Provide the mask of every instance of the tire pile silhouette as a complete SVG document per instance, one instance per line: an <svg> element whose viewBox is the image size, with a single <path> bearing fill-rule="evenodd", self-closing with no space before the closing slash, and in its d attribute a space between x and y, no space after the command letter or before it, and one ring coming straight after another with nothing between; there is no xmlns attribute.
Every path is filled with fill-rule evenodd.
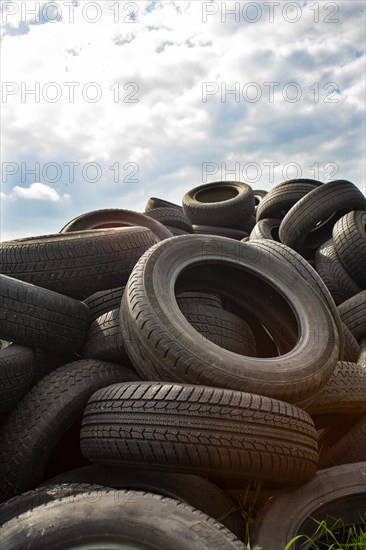
<svg viewBox="0 0 366 550"><path fill-rule="evenodd" d="M317 538L317 523L332 515L348 525L365 523L366 467L366 199L356 185L343 179L326 183L305 179L282 182L267 191L253 189L241 181L216 182L191 188L178 204L151 196L143 213L115 208L84 213L65 224L60 233L0 242L0 548L124 547L199 550L245 549L249 537L252 550L281 550L298 534Z"/></svg>

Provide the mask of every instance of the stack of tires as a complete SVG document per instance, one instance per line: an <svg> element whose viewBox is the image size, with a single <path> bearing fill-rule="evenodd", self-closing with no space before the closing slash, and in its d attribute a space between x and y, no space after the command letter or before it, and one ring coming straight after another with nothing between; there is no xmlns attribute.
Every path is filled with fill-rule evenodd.
<svg viewBox="0 0 366 550"><path fill-rule="evenodd" d="M153 197L149 199L144 214L118 209L92 211L69 222L58 234L1 243L0 313L0 548L121 548L244 549L246 543L259 550L282 550L297 535L321 540L318 524L330 515L348 525L360 526L365 519L366 484L366 199L355 185L347 181L288 180L265 193L240 182L217 182L192 189L183 198L181 206ZM302 548L300 539L290 548Z"/></svg>

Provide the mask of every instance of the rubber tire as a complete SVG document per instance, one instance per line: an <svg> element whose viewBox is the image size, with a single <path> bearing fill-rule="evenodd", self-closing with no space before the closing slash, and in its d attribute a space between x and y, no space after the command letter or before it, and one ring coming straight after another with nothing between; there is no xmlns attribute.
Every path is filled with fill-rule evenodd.
<svg viewBox="0 0 366 550"><path fill-rule="evenodd" d="M360 511L364 506L366 495L365 477L366 473L366 462L360 462L356 464L337 467L318 471L310 481L300 487L284 491L269 501L262 509L256 517L251 535L251 547L255 549L284 549L286 544L299 534L306 533L315 543L319 536L315 536L315 532L319 525L309 518L314 518L318 523L326 519L329 528L329 517L336 519L341 517L343 526L362 525L364 521L360 516ZM311 542L305 543L305 537L291 545L291 549L310 549Z"/></svg>
<svg viewBox="0 0 366 550"><path fill-rule="evenodd" d="M83 302L88 306L90 314L90 321L91 323L99 317L104 314L116 308L119 308L124 290L125 287L116 287L116 288L100 291L88 297Z"/></svg>
<svg viewBox="0 0 366 550"><path fill-rule="evenodd" d="M3 242L0 246L0 260L3 272L14 277L74 298L83 299L98 291L125 284L135 263L146 250L156 243L156 239L149 229L138 227L124 227L112 229L102 229L67 233Z"/></svg>
<svg viewBox="0 0 366 550"><path fill-rule="evenodd" d="M366 453L366 414L364 414L355 425L332 446L331 449L322 456L322 467L329 467L344 464L349 464L354 466L354 463L364 460Z"/></svg>
<svg viewBox="0 0 366 550"><path fill-rule="evenodd" d="M220 226L238 229L243 229L244 220L254 214L255 210L255 201L253 192L251 187L244 183L232 181L222 182L215 182L195 187L185 194L182 200L183 210L192 223L197 225ZM198 196L201 196L201 200L198 200Z"/></svg>
<svg viewBox="0 0 366 550"><path fill-rule="evenodd" d="M225 227L221 227L202 225L193 225L194 233L201 235L215 235L233 239L237 240L241 240L249 234L245 231L240 229L236 229Z"/></svg>
<svg viewBox="0 0 366 550"><path fill-rule="evenodd" d="M256 345L253 333L249 325L240 318L227 311L213 307L191 302L182 301L178 295L177 302L180 310L188 321L202 337L214 343L218 346L231 352L248 356L256 356Z"/></svg>
<svg viewBox="0 0 366 550"><path fill-rule="evenodd" d="M58 499L86 492L93 490L104 489L103 485L96 485L93 481L89 483L83 483L79 482L51 484L39 487L16 496L3 503L0 504L0 527L15 517L43 504L54 501Z"/></svg>
<svg viewBox="0 0 366 550"><path fill-rule="evenodd" d="M0 350L0 413L8 412L14 408L19 401L31 386L34 373L35 357L33 349L26 347L13 344Z"/></svg>
<svg viewBox="0 0 366 550"><path fill-rule="evenodd" d="M157 241L163 240L173 235L157 220L152 220L152 218L138 212L121 209L103 209L89 212L85 214L81 215L69 222L61 229L60 233L65 233L86 230L88 231L96 229L137 226L147 228L155 235Z"/></svg>
<svg viewBox="0 0 366 550"><path fill-rule="evenodd" d="M264 190L253 190L253 192L255 200L255 206L256 210L257 208L260 203L268 193L268 191Z"/></svg>
<svg viewBox="0 0 366 550"><path fill-rule="evenodd" d="M267 239L275 241L279 241L278 231L281 221L282 220L270 218L260 220L255 226L251 232L248 240L258 240Z"/></svg>
<svg viewBox="0 0 366 550"><path fill-rule="evenodd" d="M326 183L308 193L291 208L283 219L279 231L280 240L307 258L313 257L318 247L331 238L334 224L349 210L360 209L366 210L366 201L360 190L351 182L344 180L339 180ZM317 226L321 221L321 225Z"/></svg>
<svg viewBox="0 0 366 550"><path fill-rule="evenodd" d="M337 307L342 320L349 328L356 340L360 340L366 336L366 289L344 302Z"/></svg>
<svg viewBox="0 0 366 550"><path fill-rule="evenodd" d="M89 323L89 312L87 306L77 300L43 288L0 274L0 338L27 346L38 347L57 352L78 352L84 341Z"/></svg>
<svg viewBox="0 0 366 550"><path fill-rule="evenodd" d="M145 212L146 214L152 210L158 208L174 208L180 211L182 211L182 206L156 197L150 197L147 202L145 208Z"/></svg>
<svg viewBox="0 0 366 550"><path fill-rule="evenodd" d="M160 243L151 248L139 261L130 277L121 305L121 326L126 350L137 371L148 368L163 380L215 386L260 394L300 404L319 391L329 378L338 360L340 347L335 325L327 307L310 285L291 267L274 257L265 250L253 250L253 245L242 243L233 243L227 239L216 237L185 236ZM296 313L299 325L299 337L296 347L285 355L271 358L244 357L222 349L209 342L197 339L197 334L185 319L179 310L173 290L183 271L187 272L194 265L199 265L199 272L205 276L199 282L204 285L204 278L211 275L213 285L210 290L220 292L220 284L239 303L240 289L244 290L246 299L250 299L251 286L243 285L238 275L244 268L247 281L251 273L258 288L263 280L276 290L273 294L277 298L277 289L291 305L292 311ZM217 261L228 268L237 282L238 288L224 276L217 277L211 265ZM314 338L309 326L319 328L318 338ZM205 265L209 267L209 274L203 271ZM268 297L263 296L268 311Z"/></svg>
<svg viewBox="0 0 366 550"><path fill-rule="evenodd" d="M193 229L192 224L188 217L181 211L175 208L154 208L147 213L147 217L148 216L153 219L158 221L165 226L171 226L182 230L188 233L193 233Z"/></svg>
<svg viewBox="0 0 366 550"><path fill-rule="evenodd" d="M362 289L366 289L366 205L363 210L354 211L350 212L340 219L335 225L333 229L333 239L335 248L340 259L352 278Z"/></svg>
<svg viewBox="0 0 366 550"><path fill-rule="evenodd" d="M82 351L82 358L98 359L124 365L129 361L125 350L120 327L119 312L119 307L106 313L102 314L99 318L92 322L89 328Z"/></svg>
<svg viewBox="0 0 366 550"><path fill-rule="evenodd" d="M201 476L186 474L179 474L168 472L155 472L150 470L121 468L112 466L92 465L65 472L46 483L50 485L64 483L96 483L105 487L117 489L126 489L143 491L161 495L186 503L215 519L224 525L240 539L243 535L244 528L243 518L239 511L234 511L235 507L233 500L213 483Z"/></svg>
<svg viewBox="0 0 366 550"><path fill-rule="evenodd" d="M342 326L344 345L343 353L340 355L340 359L344 361L352 362L356 363L361 352L361 349L357 341L347 326L341 321Z"/></svg>
<svg viewBox="0 0 366 550"><path fill-rule="evenodd" d="M316 270L321 277L328 288L336 304L338 305L355 295L361 292L362 289L356 284L345 269L338 256L332 240L332 239L323 244L318 250L315 255L315 266Z"/></svg>
<svg viewBox="0 0 366 550"><path fill-rule="evenodd" d="M117 365L100 361L86 360L80 360L57 369L43 379L27 393L1 426L0 435L0 462L2 466L0 473L0 501L6 500L36 486L43 481L45 471L50 453L62 436L81 416L89 397L98 389L119 381L137 380L138 376L129 370Z"/></svg>
<svg viewBox="0 0 366 550"><path fill-rule="evenodd" d="M158 548L162 550L190 550L196 548L200 550L247 550L243 543L236 538L229 530L205 514L184 503L165 497L143 492L105 489L83 493L47 503L15 518L4 525L2 529L2 550L37 550L60 549L70 547L76 548L80 545L84 548ZM31 529L32 536L28 537Z"/></svg>
<svg viewBox="0 0 366 550"><path fill-rule="evenodd" d="M56 369L62 366L75 361L81 357L75 353L70 353L66 354L58 353L47 351L41 348L34 348L35 360L34 374L32 382L32 386L39 382L42 379Z"/></svg>
<svg viewBox="0 0 366 550"><path fill-rule="evenodd" d="M343 330L340 316L333 298L324 282L320 276L312 266L302 256L292 249L281 243L268 240L261 240L257 241L250 241L249 244L255 246L259 249L266 250L275 257L284 262L289 264L293 268L303 277L306 282L310 284L327 305L335 322L340 343L340 357L342 356L344 347L344 341Z"/></svg>
<svg viewBox="0 0 366 550"><path fill-rule="evenodd" d="M354 363L351 362L339 361L329 381L310 406L306 407L307 412L312 416L316 415L334 413L361 414L366 412L366 369Z"/></svg>
<svg viewBox="0 0 366 550"><path fill-rule="evenodd" d="M116 384L94 393L85 408L80 435L80 444L82 452L91 462L170 471L195 473L203 475L228 475L233 477L277 481L285 483L300 483L313 475L317 467L318 457L315 426L309 415L300 408L269 398L218 388L177 384L142 382L140 383Z"/></svg>
<svg viewBox="0 0 366 550"><path fill-rule="evenodd" d="M196 304L218 308L223 310L223 305L222 300L219 294L204 292L191 291L181 293L176 296L177 301L179 301L179 304Z"/></svg>
<svg viewBox="0 0 366 550"><path fill-rule="evenodd" d="M302 198L308 193L323 184L320 181L308 179L295 179L293 180L288 180L276 185L270 190L257 207L256 214L256 218L257 222L264 219L269 218L282 219L291 208Z"/></svg>

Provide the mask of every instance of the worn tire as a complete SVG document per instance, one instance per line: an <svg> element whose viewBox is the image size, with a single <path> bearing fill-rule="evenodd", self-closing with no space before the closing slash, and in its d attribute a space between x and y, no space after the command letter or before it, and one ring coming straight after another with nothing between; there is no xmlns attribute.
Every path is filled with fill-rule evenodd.
<svg viewBox="0 0 366 550"><path fill-rule="evenodd" d="M34 349L13 344L0 350L0 413L8 412L14 408L18 402L28 390L31 386L34 374L35 360Z"/></svg>
<svg viewBox="0 0 366 550"><path fill-rule="evenodd" d="M352 183L345 180L337 180L322 185L312 190L296 203L288 212L281 222L279 233L281 242L291 247L307 258L312 258L318 247L331 238L334 224L348 211L357 209L366 210L366 201L360 190Z"/></svg>
<svg viewBox="0 0 366 550"><path fill-rule="evenodd" d="M344 361L352 362L356 363L361 352L361 349L357 341L347 326L341 321L343 335L344 347L343 351L340 355L340 359Z"/></svg>
<svg viewBox="0 0 366 550"><path fill-rule="evenodd" d="M298 488L286 489L269 501L262 509L256 517L251 536L251 546L252 550L284 549L289 542L300 534L306 534L309 538L303 537L293 544L290 548L310 548L310 539L316 544L323 530L319 528L319 522L326 521L327 528L332 529L332 520L340 519L341 528L353 525L363 526L366 519L363 514L366 492L365 478L366 472L366 462L360 462L356 464L337 467L318 471L312 479Z"/></svg>
<svg viewBox="0 0 366 550"><path fill-rule="evenodd" d="M115 287L117 288L109 289L97 292L90 296L84 299L84 303L88 306L90 314L90 322L92 322L102 315L114 309L119 308L124 290L125 287Z"/></svg>
<svg viewBox="0 0 366 550"><path fill-rule="evenodd" d="M349 328L356 340L360 340L366 336L366 290L364 290L344 302L337 307L342 320Z"/></svg>
<svg viewBox="0 0 366 550"><path fill-rule="evenodd" d="M278 232L281 220L269 218L265 218L257 222L250 234L249 240L258 240L267 239L275 241L279 241L279 237Z"/></svg>
<svg viewBox="0 0 366 550"><path fill-rule="evenodd" d="M237 240L241 240L249 234L244 230L225 227L221 227L202 225L193 225L194 233L201 235L214 235L221 236Z"/></svg>
<svg viewBox="0 0 366 550"><path fill-rule="evenodd" d="M223 524L239 538L242 538L244 525L242 515L236 510L233 500L223 491L205 477L188 474L165 472L157 472L146 469L130 469L110 466L90 465L63 473L56 477L47 481L47 486L57 484L88 484L95 483L102 486L117 489L127 489L148 492L171 498L186 503L199 510Z"/></svg>
<svg viewBox="0 0 366 550"><path fill-rule="evenodd" d="M335 225L333 229L333 241L338 255L341 261L353 279L362 289L366 289L366 205L362 210L354 211L350 212L340 219Z"/></svg>
<svg viewBox="0 0 366 550"><path fill-rule="evenodd" d="M85 408L80 436L81 450L88 459L95 463L122 465L126 467L146 467L168 471L186 472L208 475L227 475L235 477L294 483L304 481L313 475L317 466L318 457L315 427L309 415L300 408L269 398L217 388L177 384L143 382L141 383L115 384L93 394Z"/></svg>
<svg viewBox="0 0 366 550"><path fill-rule="evenodd" d="M322 467L329 467L342 464L352 464L364 460L366 453L366 414L364 414L352 428L337 441L322 457Z"/></svg>
<svg viewBox="0 0 366 550"><path fill-rule="evenodd" d="M42 481L49 456L52 450L61 437L76 421L81 415L90 395L97 389L118 381L135 380L139 378L133 372L118 365L92 360L81 360L59 368L43 379L27 393L1 426L0 435L0 462L2 466L0 472L0 502L34 487Z"/></svg>
<svg viewBox="0 0 366 550"><path fill-rule="evenodd" d="M153 379L210 385L261 394L291 402L300 403L320 391L330 376L339 357L339 340L334 322L325 304L314 289L291 267L278 260L264 250L253 249L252 245L237 243L218 237L187 236L159 243L140 259L129 280L121 305L121 326L126 350L136 370L148 369L156 375ZM177 306L173 289L176 284L182 291L194 288L189 281L190 272L197 264L201 275L200 285L210 278L209 287L211 291L225 292L238 303L244 294L246 300L250 299L252 284L257 288L268 283L272 289L270 295L276 305L280 297L277 288L291 306L284 311L293 317L296 328L294 344L286 355L271 358L247 357L229 352L197 337L197 333L184 318ZM218 260L225 271L218 276L213 266ZM308 329L309 326L320 328L316 339ZM246 285L240 283L240 276L245 269ZM269 296L263 295L263 301L269 311ZM235 279L238 286L234 286L230 279Z"/></svg>
<svg viewBox="0 0 366 550"><path fill-rule="evenodd" d="M68 547L99 548L158 548L162 550L194 550L246 550L245 546L228 529L205 514L182 502L150 493L134 491L98 490L85 492L46 503L7 522L2 529L2 550L38 550L59 549Z"/></svg>
<svg viewBox="0 0 366 550"><path fill-rule="evenodd" d="M83 358L98 359L124 365L128 360L124 345L120 327L119 312L119 307L103 314L99 318L92 322L89 328L82 351Z"/></svg>
<svg viewBox="0 0 366 550"><path fill-rule="evenodd" d="M78 231L88 231L96 229L100 229L122 227L129 227L134 226L148 228L155 236L157 241L172 237L170 232L158 221L138 212L121 209L103 209L94 211L81 215L69 222L61 229L60 233L66 233Z"/></svg>
<svg viewBox="0 0 366 550"><path fill-rule="evenodd" d="M46 289L0 274L0 337L18 344L34 347L40 347L50 351L67 352L77 352L83 344L89 322L89 312L87 306L74 299Z"/></svg>
<svg viewBox="0 0 366 550"><path fill-rule="evenodd" d="M0 258L3 273L30 283L79 299L83 299L95 292L125 284L135 263L146 250L156 243L156 239L149 229L138 227L124 227L112 229L101 229L66 233L4 242L0 244Z"/></svg>
<svg viewBox="0 0 366 550"><path fill-rule="evenodd" d="M182 230L188 233L193 233L193 229L192 224L188 217L182 211L175 208L154 208L147 213L147 217L148 216L153 219L158 221L165 226L171 226Z"/></svg>
<svg viewBox="0 0 366 550"><path fill-rule="evenodd" d="M225 182L216 182L199 186L194 188L185 194L182 200L183 210L192 223L197 225L220 226L239 229L243 229L244 220L254 214L255 204L254 194L250 186L244 183L232 181Z"/></svg>
<svg viewBox="0 0 366 550"><path fill-rule="evenodd" d="M174 208L180 211L182 211L182 206L156 197L150 197L147 202L145 208L145 212L146 214L152 210L158 208Z"/></svg>
<svg viewBox="0 0 366 550"><path fill-rule="evenodd" d="M345 269L338 256L332 240L332 239L323 244L317 251L315 255L315 266L316 270L328 288L336 304L338 305L350 298L356 294L360 293L362 289L356 284Z"/></svg>

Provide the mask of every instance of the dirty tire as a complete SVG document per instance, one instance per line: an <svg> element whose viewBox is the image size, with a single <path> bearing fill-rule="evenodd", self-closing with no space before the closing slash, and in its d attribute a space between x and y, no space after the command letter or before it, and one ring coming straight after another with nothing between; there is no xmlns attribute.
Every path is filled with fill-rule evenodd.
<svg viewBox="0 0 366 550"><path fill-rule="evenodd" d="M318 392L323 387L330 376L339 357L339 340L334 322L324 302L293 268L278 260L265 250L254 251L252 245L241 243L233 243L227 239L215 237L187 236L159 243L140 259L130 278L121 303L121 328L127 353L138 372L148 370L155 379L215 386L261 394L299 404ZM268 283L271 288L271 299L276 305L281 296L274 289L281 288L292 308L283 302L284 311L291 317L285 322L279 317L276 323L286 331L294 318L295 334L289 341L295 343L285 355L270 358L247 357L229 352L197 337L197 333L180 312L173 292L175 284L183 291L193 287L184 288L189 276L198 264L201 276L200 283L204 283L206 278L210 277L210 290L221 293L221 288L239 304L243 295L246 302L251 299L251 285L255 285L256 289ZM233 286L231 279L239 280L243 269L246 274L247 285ZM305 326L318 326L321 333L315 340ZM269 299L263 294L263 306L269 311ZM216 276L216 260L221 262L217 268L221 276ZM208 254L202 253L203 247L207 248ZM273 312L278 314L277 305ZM261 280L256 276L259 271Z"/></svg>
<svg viewBox="0 0 366 550"><path fill-rule="evenodd" d="M269 398L216 388L177 384L141 382L143 383L116 384L95 393L90 399L84 413L80 437L81 452L90 460L97 463L154 469L210 475L217 474L245 478L275 481L279 479L285 483L302 482L313 475L317 466L318 457L315 427L309 415L300 408Z"/></svg>
<svg viewBox="0 0 366 550"><path fill-rule="evenodd" d="M315 269L321 277L328 288L336 304L338 305L355 295L361 292L362 289L355 283L344 267L336 252L332 239L324 243L317 251L315 255Z"/></svg>
<svg viewBox="0 0 366 550"><path fill-rule="evenodd" d="M331 377L326 385L320 393L316 397L312 404L306 408L307 412L313 416L320 414L336 413L359 414L366 413L366 369L355 363L339 361Z"/></svg>
<svg viewBox="0 0 366 550"><path fill-rule="evenodd" d="M14 408L18 402L28 390L32 383L34 373L35 361L34 349L27 347L13 344L0 350L0 413L8 412Z"/></svg>
<svg viewBox="0 0 366 550"><path fill-rule="evenodd" d="M162 550L232 550L246 550L245 546L228 529L205 514L182 502L150 493L120 490L99 490L85 492L46 503L33 509L29 512L21 515L6 523L2 529L2 550L45 550L50 548L59 549L68 547L101 548L158 548ZM31 528L33 537L28 537Z"/></svg>
<svg viewBox="0 0 366 550"><path fill-rule="evenodd" d="M77 300L49 290L0 274L0 338L27 346L38 347L57 352L77 352L83 344L89 322L89 312L87 306Z"/></svg>
<svg viewBox="0 0 366 550"><path fill-rule="evenodd" d="M119 209L103 209L89 212L79 216L71 221L62 228L60 233L65 233L77 231L88 231L96 229L101 229L121 227L128 227L135 226L150 229L158 241L168 238L172 236L168 230L160 223L143 214L129 210Z"/></svg>
<svg viewBox="0 0 366 550"><path fill-rule="evenodd" d="M344 344L344 348L342 353L340 356L341 360L351 362L357 362L359 356L361 352L361 349L357 341L350 330L345 323L341 322L343 335Z"/></svg>
<svg viewBox="0 0 366 550"><path fill-rule="evenodd" d="M243 229L244 220L254 214L255 206L255 201L253 192L250 186L244 183L232 181L225 182L216 182L199 186L191 190L185 194L182 200L183 210L193 224L200 225L231 227L239 229Z"/></svg>
<svg viewBox="0 0 366 550"><path fill-rule="evenodd" d="M323 184L317 180L305 179L295 179L293 180L288 180L273 187L260 202L256 210L256 218L257 222L267 218L273 218L282 219L290 209L293 206L308 193Z"/></svg>
<svg viewBox="0 0 366 550"><path fill-rule="evenodd" d="M153 219L158 221L165 226L171 226L182 230L188 233L193 233L193 229L192 224L188 217L181 211L175 208L154 208L147 213L147 217L148 216Z"/></svg>
<svg viewBox="0 0 366 550"><path fill-rule="evenodd" d="M97 291L115 287L125 284L135 263L146 250L156 243L156 239L149 229L138 227L123 227L112 229L102 229L65 233L4 242L0 244L0 258L3 273L41 287L49 289L74 298L83 299Z"/></svg>
<svg viewBox="0 0 366 550"><path fill-rule="evenodd" d="M364 290L344 302L337 307L342 320L349 328L356 340L360 340L366 336L366 290Z"/></svg>
<svg viewBox="0 0 366 550"><path fill-rule="evenodd" d="M277 241L279 241L279 237L278 232L281 220L271 218L267 218L257 222L250 234L249 240L256 240L267 239Z"/></svg>
<svg viewBox="0 0 366 550"><path fill-rule="evenodd" d="M257 549L283 549L295 537L300 534L307 535L316 543L320 536L319 532L315 535L318 525L312 518L319 522L326 520L329 529L331 520L329 516L342 519L342 525L347 527L353 524L361 526L365 521L363 514L366 492L365 478L366 472L366 462L357 463L318 471L310 481L300 487L282 491L264 506L256 517L251 536L251 547ZM292 548L310 548L304 536Z"/></svg>
<svg viewBox="0 0 366 550"><path fill-rule="evenodd" d="M95 483L102 486L117 489L128 489L149 492L184 502L214 518L222 523L239 538L242 538L244 525L242 516L238 511L234 511L235 505L232 499L222 490L206 478L196 475L166 472L158 472L141 469L129 469L110 466L92 465L65 472L54 478L47 481L49 485L70 483L87 484Z"/></svg>
<svg viewBox="0 0 366 550"><path fill-rule="evenodd" d="M43 379L27 393L1 426L0 435L0 461L2 465L0 473L0 502L34 487L42 481L49 456L52 450L61 437L76 421L81 415L90 395L98 389L112 383L138 379L136 374L118 365L92 360L80 360L57 369Z"/></svg>
<svg viewBox="0 0 366 550"><path fill-rule="evenodd" d="M281 242L291 247L307 258L313 257L317 248L332 237L333 226L347 211L357 209L366 210L366 201L360 190L351 182L344 180L337 180L322 185L312 190L296 203L288 212L281 222L279 233Z"/></svg>
<svg viewBox="0 0 366 550"><path fill-rule="evenodd" d="M366 289L366 206L361 210L350 212L340 219L335 225L333 229L333 239L335 248L340 259L352 278L362 289Z"/></svg>
<svg viewBox="0 0 366 550"><path fill-rule="evenodd" d="M84 300L84 303L88 306L90 314L90 322L94 321L103 314L120 307L122 297L125 287L116 287L116 288L100 291L95 293Z"/></svg>

